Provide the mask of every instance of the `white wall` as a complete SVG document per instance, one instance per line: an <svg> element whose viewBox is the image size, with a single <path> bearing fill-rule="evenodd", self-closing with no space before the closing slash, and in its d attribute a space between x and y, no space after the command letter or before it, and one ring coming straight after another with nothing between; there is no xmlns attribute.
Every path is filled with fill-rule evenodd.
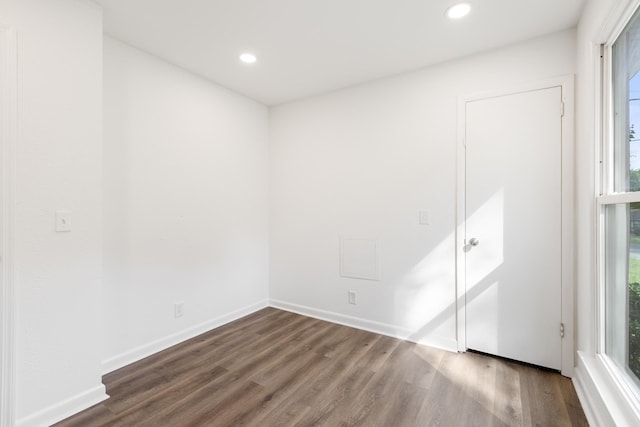
<svg viewBox="0 0 640 427"><path fill-rule="evenodd" d="M275 305L444 347L455 348L455 280L456 142L458 97L575 72L575 33L567 31L511 47L432 67L416 72L273 108L271 112L270 152L270 297ZM375 281L341 278L338 273L338 239L341 234L380 239L382 280ZM431 226L418 225L419 209L429 210ZM347 304L347 290L358 291L358 305Z"/></svg>
<svg viewBox="0 0 640 427"><path fill-rule="evenodd" d="M16 318L16 415L20 425L46 425L106 397L101 381L99 305L102 249L101 216L102 13L93 3L82 0L5 0L0 3L0 22L16 30L18 43L18 139L16 147L14 258L15 262ZM54 229L54 212L59 209L73 210L73 232L57 234Z"/></svg>
<svg viewBox="0 0 640 427"><path fill-rule="evenodd" d="M105 36L104 55L104 245L103 344L104 370L109 371L244 314L267 305L268 291L267 160L268 108L213 84L183 70ZM184 317L174 318L175 302L184 302Z"/></svg>

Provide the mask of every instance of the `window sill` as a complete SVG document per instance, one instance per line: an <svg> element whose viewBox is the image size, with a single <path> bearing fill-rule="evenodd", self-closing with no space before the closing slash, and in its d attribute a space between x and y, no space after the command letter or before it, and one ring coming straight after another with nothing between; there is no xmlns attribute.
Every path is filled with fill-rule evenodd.
<svg viewBox="0 0 640 427"><path fill-rule="evenodd" d="M602 359L588 355L582 352L578 352L578 361L573 380L574 385L590 425L595 426L625 426L640 425L640 412L635 403L623 390L609 371Z"/></svg>

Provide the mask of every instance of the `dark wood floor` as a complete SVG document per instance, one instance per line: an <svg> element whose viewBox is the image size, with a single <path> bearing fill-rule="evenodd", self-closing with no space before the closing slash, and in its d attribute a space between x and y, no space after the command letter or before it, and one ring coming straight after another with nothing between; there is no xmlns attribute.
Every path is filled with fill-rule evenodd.
<svg viewBox="0 0 640 427"><path fill-rule="evenodd" d="M82 426L391 426L586 426L587 422L570 380L555 373L474 353L455 354L274 309L267 308L104 376L104 380L110 399L58 424L59 427Z"/></svg>

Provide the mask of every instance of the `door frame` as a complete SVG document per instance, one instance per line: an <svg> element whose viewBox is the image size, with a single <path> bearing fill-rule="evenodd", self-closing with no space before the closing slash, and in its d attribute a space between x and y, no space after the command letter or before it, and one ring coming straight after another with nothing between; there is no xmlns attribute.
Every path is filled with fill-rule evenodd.
<svg viewBox="0 0 640 427"><path fill-rule="evenodd" d="M465 148L466 106L468 102L557 87L561 88L564 113L562 117L561 146L561 223L562 231L561 246L561 321L564 326L564 337L561 344L561 373L569 378L573 375L574 359L574 206L574 75L568 75L521 84L513 87L468 95L459 97L457 118L456 193L456 293L456 338L458 351L463 352L467 351L466 340L466 264L464 248L465 244L466 212L465 200L466 190L466 152ZM559 114L562 106L558 106Z"/></svg>
<svg viewBox="0 0 640 427"><path fill-rule="evenodd" d="M0 95L0 154L0 299L0 427L14 426L15 412L15 311L13 272L13 194L15 149L17 138L17 40L15 30L0 23Z"/></svg>

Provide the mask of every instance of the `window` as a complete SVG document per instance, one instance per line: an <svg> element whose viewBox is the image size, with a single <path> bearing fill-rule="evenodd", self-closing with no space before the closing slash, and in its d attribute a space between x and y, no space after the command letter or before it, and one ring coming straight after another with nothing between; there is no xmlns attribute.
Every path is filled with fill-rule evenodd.
<svg viewBox="0 0 640 427"><path fill-rule="evenodd" d="M640 12L636 12L616 40L607 50L609 80L605 86L609 88L610 100L606 122L610 130L609 137L604 137L602 194L598 201L600 208L601 264L604 268L602 276L603 288L603 347L601 351L610 367L640 402Z"/></svg>

